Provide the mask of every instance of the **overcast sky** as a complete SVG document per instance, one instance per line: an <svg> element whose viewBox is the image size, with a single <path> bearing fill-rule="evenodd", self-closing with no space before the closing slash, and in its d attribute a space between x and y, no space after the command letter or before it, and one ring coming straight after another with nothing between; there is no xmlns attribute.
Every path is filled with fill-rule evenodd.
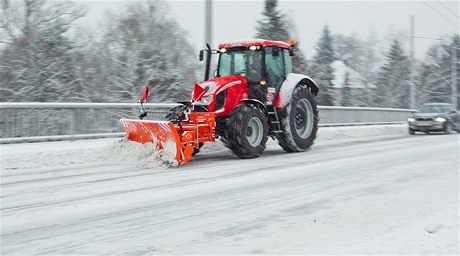
<svg viewBox="0 0 460 256"><path fill-rule="evenodd" d="M328 25L332 33L341 33L347 35L354 33L364 39L369 35L371 30L375 32L378 37L383 42L382 47L387 47L385 43L389 35L400 33L407 36L404 44L407 50L410 14L415 16L415 36L437 38L458 33L460 29L459 12L459 1L339 1L279 0L279 8L294 20L298 34L297 39L308 58L312 57L315 51L314 47L324 26ZM252 38L255 34L256 21L261 18L264 4L264 0L251 0L247 1L237 0L214 0L213 16L214 20L213 31L213 47L221 42ZM196 49L202 48L204 44L204 0L169 0L171 15L187 31L189 40ZM106 9L116 10L121 8L127 1L115 0L76 0L88 6L89 10L87 22L95 26ZM415 39L416 51L416 57L422 58L428 47L438 42L432 39Z"/></svg>

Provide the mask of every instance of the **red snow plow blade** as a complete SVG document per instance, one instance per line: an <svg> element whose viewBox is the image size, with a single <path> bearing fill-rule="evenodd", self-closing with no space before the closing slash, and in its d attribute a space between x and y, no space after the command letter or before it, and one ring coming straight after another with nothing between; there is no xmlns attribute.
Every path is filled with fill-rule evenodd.
<svg viewBox="0 0 460 256"><path fill-rule="evenodd" d="M215 124L214 113L210 112L193 112L188 115L188 120L178 121L159 121L147 120L121 119L120 121L124 128L128 139L129 140L144 144L147 143L155 143L160 150L166 150L169 152L175 152L175 159L180 166L190 160L195 149L199 149L201 143L215 141Z"/></svg>

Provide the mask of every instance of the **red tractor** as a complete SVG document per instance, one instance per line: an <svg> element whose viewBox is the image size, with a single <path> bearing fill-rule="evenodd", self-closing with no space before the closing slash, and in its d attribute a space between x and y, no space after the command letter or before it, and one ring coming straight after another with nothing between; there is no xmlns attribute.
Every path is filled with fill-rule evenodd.
<svg viewBox="0 0 460 256"><path fill-rule="evenodd" d="M315 140L318 127L318 111L315 97L319 89L313 80L308 76L292 73L292 61L294 41L289 44L280 41L258 40L248 40L220 44L217 50L211 50L210 46L200 52L200 61L206 57L205 81L195 85L192 101L180 102L182 105L173 108L167 116L168 121L137 120L127 119L120 120L124 127L129 140L144 143L156 143L161 150L167 148L175 153L175 159L179 165L189 161L194 154L198 153L204 142L214 141L218 138L236 155L241 158L256 158L264 152L268 138L276 139L281 147L288 152L301 152L309 148ZM213 74L213 78L209 80L211 58L211 54L219 54L218 66ZM141 102L145 102L147 95L146 91ZM140 117L144 117L146 113L144 109Z"/></svg>

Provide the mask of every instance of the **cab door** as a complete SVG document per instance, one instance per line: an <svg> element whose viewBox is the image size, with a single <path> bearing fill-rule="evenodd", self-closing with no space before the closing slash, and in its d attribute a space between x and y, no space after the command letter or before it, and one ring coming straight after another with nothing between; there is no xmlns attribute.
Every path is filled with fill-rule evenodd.
<svg viewBox="0 0 460 256"><path fill-rule="evenodd" d="M267 86L266 93L265 97L268 105L272 104L277 95L282 84L286 78L289 73L292 73L292 62L290 52L288 49L280 48L276 46L271 46L265 48L265 69L267 82Z"/></svg>
<svg viewBox="0 0 460 256"><path fill-rule="evenodd" d="M285 79L286 75L286 67L285 69L283 50L276 46L265 47L265 62L266 84L266 88L264 98L264 102L268 105L272 105L281 85Z"/></svg>

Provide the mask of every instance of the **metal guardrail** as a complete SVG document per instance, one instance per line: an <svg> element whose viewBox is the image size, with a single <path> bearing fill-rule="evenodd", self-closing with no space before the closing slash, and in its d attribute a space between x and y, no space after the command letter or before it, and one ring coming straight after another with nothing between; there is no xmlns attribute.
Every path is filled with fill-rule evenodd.
<svg viewBox="0 0 460 256"><path fill-rule="evenodd" d="M402 123L407 121L407 118L416 110L410 109L403 109L381 108L353 107L319 106L319 115L320 119L319 124L322 126L356 125L369 124L381 124Z"/></svg>
<svg viewBox="0 0 460 256"><path fill-rule="evenodd" d="M35 103L5 102L0 104L0 144L7 143L81 139L88 138L119 137L123 136L123 129L117 121L121 118L137 118L138 114L139 104L133 103ZM319 106L320 126L342 126L357 125L390 124L405 122L413 110L405 109L371 108ZM147 119L163 120L169 109L180 104L174 103L149 103L144 105L149 112Z"/></svg>

